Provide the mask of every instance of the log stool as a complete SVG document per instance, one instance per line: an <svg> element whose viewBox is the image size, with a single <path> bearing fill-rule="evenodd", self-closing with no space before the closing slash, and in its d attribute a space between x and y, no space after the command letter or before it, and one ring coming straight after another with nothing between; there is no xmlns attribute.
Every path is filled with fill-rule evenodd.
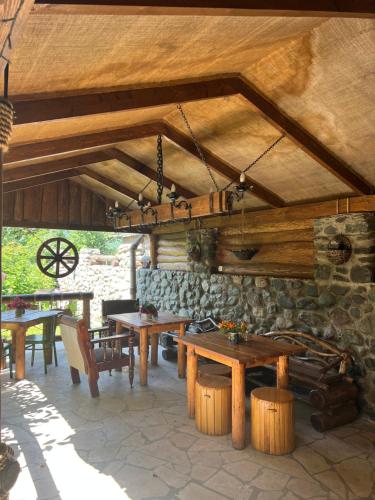
<svg viewBox="0 0 375 500"><path fill-rule="evenodd" d="M223 376L207 375L203 375L197 379L195 389L195 417L196 427L200 432L210 435L223 435L231 432L231 379Z"/></svg>
<svg viewBox="0 0 375 500"><path fill-rule="evenodd" d="M215 375L220 376L231 377L231 373L232 373L231 367L222 364L216 363L208 363L206 364L202 364L198 366L198 376L209 375Z"/></svg>
<svg viewBox="0 0 375 500"><path fill-rule="evenodd" d="M256 450L275 455L281 455L289 453L294 450L295 446L294 419L294 398L292 393L287 390L268 387L262 387L253 390L251 393L251 441L252 445Z"/></svg>

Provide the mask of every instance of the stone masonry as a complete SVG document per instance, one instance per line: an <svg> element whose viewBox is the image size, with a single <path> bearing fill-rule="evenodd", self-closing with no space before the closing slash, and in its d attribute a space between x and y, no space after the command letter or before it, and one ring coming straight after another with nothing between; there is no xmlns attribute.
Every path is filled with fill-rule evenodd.
<svg viewBox="0 0 375 500"><path fill-rule="evenodd" d="M332 341L351 351L359 367L358 380L363 390L363 402L369 412L375 414L375 286L373 282L373 266L375 254L375 217L373 213L340 215L317 220L314 227L316 256L315 280L306 280L187 272L142 269L138 271L138 295L141 301L151 301L160 309L197 319L211 316L217 319L243 319L249 322L255 334L277 329L293 329L310 333ZM341 266L332 265L325 254L329 238L340 233L345 234L351 241L353 253L349 261Z"/></svg>

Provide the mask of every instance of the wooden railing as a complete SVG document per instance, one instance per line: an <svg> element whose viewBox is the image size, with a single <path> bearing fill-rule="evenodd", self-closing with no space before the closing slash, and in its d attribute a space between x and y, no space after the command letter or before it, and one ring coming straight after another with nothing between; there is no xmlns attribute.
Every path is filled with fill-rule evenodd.
<svg viewBox="0 0 375 500"><path fill-rule="evenodd" d="M77 300L83 302L82 312L83 312L82 316L89 328L90 325L90 302L94 297L93 292L53 292L49 293L20 294L16 295L3 295L2 299L3 305L11 302L17 297L19 297L25 301L31 303L48 302L52 304L61 301L68 301Z"/></svg>

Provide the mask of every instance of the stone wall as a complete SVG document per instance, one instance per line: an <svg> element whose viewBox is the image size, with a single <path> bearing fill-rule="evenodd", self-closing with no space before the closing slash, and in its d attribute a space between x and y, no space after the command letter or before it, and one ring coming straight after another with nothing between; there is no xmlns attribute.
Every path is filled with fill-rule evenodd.
<svg viewBox="0 0 375 500"><path fill-rule="evenodd" d="M361 371L358 380L363 390L363 402L369 412L375 413L375 286L372 282L375 244L375 214L350 214L320 219L315 222L315 242L316 253L315 280L305 280L213 274L206 273L152 270L144 269L138 271L138 295L141 301L152 301L158 308L196 319L212 316L217 319L246 319L257 334L276 329L296 329L333 341L342 347L350 349ZM353 255L347 263L339 266L330 263L326 252L329 238L342 232L350 239L353 249Z"/></svg>
<svg viewBox="0 0 375 500"><path fill-rule="evenodd" d="M130 298L130 271L129 266L130 262L129 255L130 245L140 235L133 235L129 236L124 236L124 242L118 249L115 256L103 256L99 249L83 249L80 253L80 259L79 264L74 272L67 277L59 280L59 291L92 291L94 294L94 298L91 302L91 326L100 326L102 323L102 300L119 299L126 299ZM142 258L146 252L148 255L148 249L141 243L138 248L136 256L137 260L137 267L141 267L142 263ZM82 314L82 302L78 300L78 314Z"/></svg>

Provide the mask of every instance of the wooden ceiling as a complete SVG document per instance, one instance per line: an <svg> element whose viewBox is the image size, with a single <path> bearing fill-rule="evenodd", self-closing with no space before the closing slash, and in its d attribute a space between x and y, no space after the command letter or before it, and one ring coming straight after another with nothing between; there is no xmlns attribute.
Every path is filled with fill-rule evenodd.
<svg viewBox="0 0 375 500"><path fill-rule="evenodd" d="M253 192L246 194L243 205L252 210L373 193L375 184L374 100L375 29L373 1L310 1L276 0L272 2L242 1L173 2L169 1L49 1L26 2L11 56L10 95L17 112L10 150L6 155L5 191L13 191L69 178L110 200L116 200L128 207L142 189L147 200L156 201L156 137L159 132L163 137L166 189L174 182L185 197L207 193L213 185L176 105L181 103L220 189L237 180L241 171L284 134L284 138L246 173ZM8 14L18 3L8 0Z"/></svg>

